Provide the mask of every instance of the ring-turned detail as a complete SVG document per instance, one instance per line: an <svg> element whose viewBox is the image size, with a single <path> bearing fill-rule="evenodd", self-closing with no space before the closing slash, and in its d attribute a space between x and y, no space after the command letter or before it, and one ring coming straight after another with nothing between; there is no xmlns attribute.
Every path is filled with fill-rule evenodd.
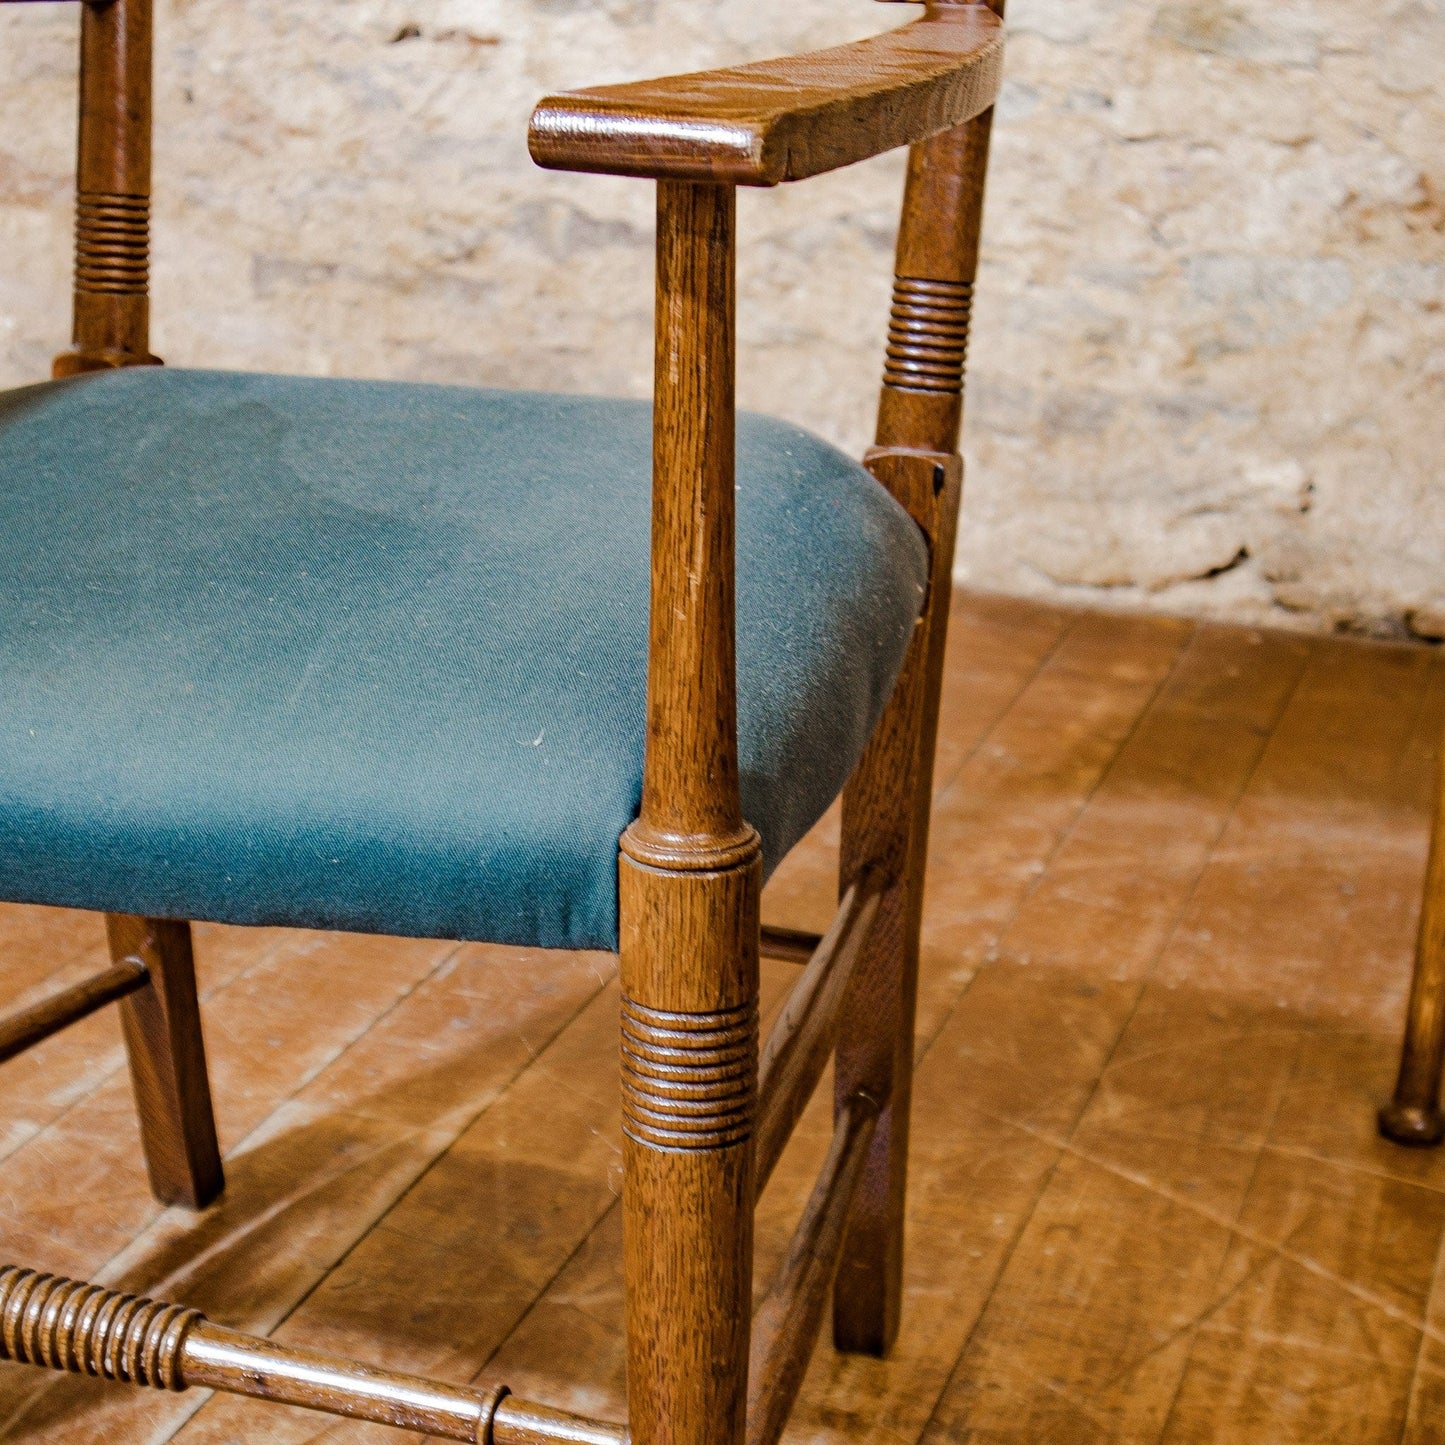
<svg viewBox="0 0 1445 1445"><path fill-rule="evenodd" d="M752 1135L756 1105L758 1049L758 1014L756 1002L721 1012L681 1013L653 1010L624 997L622 1004L623 1125L627 1135L640 1144L659 1149L714 1150L742 1143Z"/></svg>

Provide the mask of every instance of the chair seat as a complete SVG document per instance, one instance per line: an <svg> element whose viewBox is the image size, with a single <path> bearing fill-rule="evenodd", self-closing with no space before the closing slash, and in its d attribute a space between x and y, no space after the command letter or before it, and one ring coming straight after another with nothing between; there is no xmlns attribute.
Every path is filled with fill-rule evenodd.
<svg viewBox="0 0 1445 1445"><path fill-rule="evenodd" d="M650 407L629 400L144 367L0 393L0 898L114 911L565 947L616 947L616 843L641 799L649 573ZM738 433L738 676L742 801L773 868L840 791L889 695L924 594L926 547L908 515L854 462L809 434L770 418L743 416Z"/></svg>

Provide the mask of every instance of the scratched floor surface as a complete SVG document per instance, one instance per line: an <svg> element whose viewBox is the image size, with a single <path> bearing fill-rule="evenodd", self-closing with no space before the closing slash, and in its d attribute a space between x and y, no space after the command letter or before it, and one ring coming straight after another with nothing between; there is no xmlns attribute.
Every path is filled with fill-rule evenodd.
<svg viewBox="0 0 1445 1445"><path fill-rule="evenodd" d="M1445 1153L1406 1153L1375 1138L1372 1111L1389 1087L1425 857L1427 796L1445 704L1445 660L1438 652L1148 619L1107 617L962 594L955 607L937 780L919 1023L907 1307L899 1349L886 1364L816 1353L789 1439L886 1442L1426 1442L1445 1437ZM611 957L206 926L197 931L207 1033L230 1186L224 1201L199 1217L155 1208L144 1185L114 1014L97 1016L0 1071L0 1257L185 1300L221 1322L451 1378L503 1379L530 1397L618 1418L621 1392L615 969ZM0 1439L129 1445L398 1441L406 1435L194 1392L155 1396L5 1365L0 1371ZM0 1007L28 1002L98 966L104 945L96 917L0 907ZM827 1120L815 1106L762 1202L758 1276L775 1266L824 1148ZM770 920L818 928L829 915L836 823L826 819L769 887ZM764 986L775 1003L795 970L769 963Z"/></svg>

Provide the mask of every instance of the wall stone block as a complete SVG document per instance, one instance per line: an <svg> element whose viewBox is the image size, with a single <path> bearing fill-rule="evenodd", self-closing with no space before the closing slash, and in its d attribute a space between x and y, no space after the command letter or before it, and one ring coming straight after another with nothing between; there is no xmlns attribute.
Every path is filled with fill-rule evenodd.
<svg viewBox="0 0 1445 1445"><path fill-rule="evenodd" d="M975 312L961 574L975 585L1061 599L1392 635L1445 633L1445 6L1441 0L1279 0L1011 0L1009 78L1000 104L983 269ZM650 381L652 194L640 182L547 175L530 166L524 136L530 106L547 89L706 66L839 42L903 20L909 11L852 0L357 0L306 6L275 0L158 0L158 127L154 281L155 347L173 363L645 394ZM743 197L741 400L807 424L856 452L868 442L882 349L902 161L896 155L783 191ZM75 7L0 7L0 385L38 378L66 338Z"/></svg>

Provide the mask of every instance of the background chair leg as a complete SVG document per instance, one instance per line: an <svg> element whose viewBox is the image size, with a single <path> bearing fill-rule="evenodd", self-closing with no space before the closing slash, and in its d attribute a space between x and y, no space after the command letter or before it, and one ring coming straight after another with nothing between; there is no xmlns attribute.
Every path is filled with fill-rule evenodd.
<svg viewBox="0 0 1445 1445"><path fill-rule="evenodd" d="M1382 1135L1401 1144L1421 1146L1437 1145L1445 1134L1445 1119L1440 1110L1441 1065L1445 1058L1445 835L1445 759L1441 764L1439 792L1399 1074L1393 1101L1379 1112L1379 1125Z"/></svg>
<svg viewBox="0 0 1445 1445"><path fill-rule="evenodd" d="M202 1208L220 1195L224 1180L214 1121L198 1005L189 923L114 914L107 916L107 930L113 959L138 958L149 971L149 983L119 1004L150 1183L160 1202Z"/></svg>

